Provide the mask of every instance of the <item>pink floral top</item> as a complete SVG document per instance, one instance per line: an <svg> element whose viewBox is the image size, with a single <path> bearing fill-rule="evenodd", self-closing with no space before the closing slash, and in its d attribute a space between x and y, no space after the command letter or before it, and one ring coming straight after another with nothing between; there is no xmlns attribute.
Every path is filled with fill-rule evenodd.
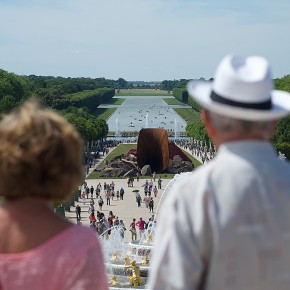
<svg viewBox="0 0 290 290"><path fill-rule="evenodd" d="M39 289L46 290L60 290L73 289L78 290L89 289L108 290L102 253L98 239L89 228L78 226L71 226L44 243L34 249L24 252L12 254L0 254L0 290L12 290L27 289L34 290Z"/></svg>

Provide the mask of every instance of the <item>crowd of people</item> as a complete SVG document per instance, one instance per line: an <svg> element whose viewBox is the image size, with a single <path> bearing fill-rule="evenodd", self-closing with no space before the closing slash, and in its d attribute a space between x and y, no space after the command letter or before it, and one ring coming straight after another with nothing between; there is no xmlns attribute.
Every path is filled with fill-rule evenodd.
<svg viewBox="0 0 290 290"><path fill-rule="evenodd" d="M127 229L124 223L124 221L114 214L112 210L110 210L107 217L103 211L104 200L102 194L107 201L106 205L109 206L112 200L117 200L124 201L125 189L122 187L116 191L114 180L110 183L105 182L101 185L100 181L95 187L93 185L89 186L86 182L82 185L81 194L81 201L83 206L88 206L87 211L89 215L89 224L99 237L103 235L107 238L109 238L112 229L117 227L122 238L124 238L124 234ZM147 179L143 185L144 191L144 195L143 200L138 192L136 196L137 203L141 205L142 202L144 202L145 207L148 208L150 213L154 214L154 203L153 196L157 197L158 192L157 185L155 186L152 178L149 182ZM131 240L133 241L137 240L137 232L139 232L139 238L141 238L146 228L151 225L154 219L154 215L152 215L146 223L141 216L137 222L135 218L132 221L129 226L129 230L131 233ZM83 209L78 203L75 209L77 224L82 225L82 215ZM94 208L98 205L98 209ZM161 178L157 179L161 181Z"/></svg>
<svg viewBox="0 0 290 290"><path fill-rule="evenodd" d="M195 139L191 140L180 140L176 139L175 143L185 150L190 152L190 153L204 164L208 162L214 158L216 154L216 150L214 146L209 142L209 146L204 142Z"/></svg>

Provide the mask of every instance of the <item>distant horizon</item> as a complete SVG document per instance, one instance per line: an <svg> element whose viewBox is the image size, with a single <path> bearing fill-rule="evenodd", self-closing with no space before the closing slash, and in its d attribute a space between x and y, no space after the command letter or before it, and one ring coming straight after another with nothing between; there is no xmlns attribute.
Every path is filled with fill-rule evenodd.
<svg viewBox="0 0 290 290"><path fill-rule="evenodd" d="M18 73L8 71L2 68L0 68L10 73L12 73L22 76L30 76L34 75L38 77L53 77L58 78L56 77L69 78L89 78L93 79L104 78L110 80L117 80L120 78L122 78L129 83L138 83L136 82L145 83L161 83L164 81L171 81L178 80L176 81L185 80L193 80L204 79L205 81L209 81L214 78L212 77L211 77L207 79L201 76L201 77L193 79L188 78L184 78L176 79L178 78L173 79L155 80L128 80L122 77L120 77L113 79L108 78L104 77L93 77L79 76L75 77L69 76L63 76L57 75L59 76L47 75L41 75L31 74L27 75L23 74L17 74ZM273 77L273 80L282 78L286 76L290 75L290 71L289 73L279 77Z"/></svg>
<svg viewBox="0 0 290 290"><path fill-rule="evenodd" d="M53 77L58 78L56 77L67 78L88 78L95 79L102 78L109 79L111 78L106 78L102 76L98 77L76 76L77 77L68 76L64 76L56 75L58 76L50 75L45 75L27 74L29 75L24 74L20 74L3 69L5 68L0 68L8 72L9 73L11 73L22 76L28 76L47 77ZM129 83L138 83L136 82L145 83L160 83L163 81L167 80L171 81L178 80L178 81L183 79L188 80L190 80L190 78L186 78L176 79L178 78L173 79L155 80L128 80L122 77L120 77L111 80L119 80L117 79L122 78L125 80ZM206 80L210 80L202 77L198 78L198 79L202 78Z"/></svg>

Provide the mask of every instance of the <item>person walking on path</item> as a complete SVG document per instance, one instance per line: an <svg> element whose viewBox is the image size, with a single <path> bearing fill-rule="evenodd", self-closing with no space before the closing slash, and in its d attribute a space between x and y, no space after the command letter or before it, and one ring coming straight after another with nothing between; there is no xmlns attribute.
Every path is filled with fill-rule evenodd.
<svg viewBox="0 0 290 290"><path fill-rule="evenodd" d="M104 203L103 199L100 195L98 200L99 210L102 211L102 207Z"/></svg>
<svg viewBox="0 0 290 290"><path fill-rule="evenodd" d="M290 279L290 245L289 240L290 218L290 163L279 159L270 141L273 135L278 119L290 113L290 93L273 89L273 83L269 64L263 57L257 56L243 57L228 55L219 64L213 82L192 81L188 85L188 93L203 107L202 116L209 136L217 148L216 158L186 176L172 187L161 210L155 241L155 254L151 262L151 272L148 289L208 289L227 289L236 290L253 289L258 290L289 289Z"/></svg>
<svg viewBox="0 0 290 290"><path fill-rule="evenodd" d="M140 194L137 194L136 197L137 206L140 207L141 205L142 198L141 198Z"/></svg>
<svg viewBox="0 0 290 290"><path fill-rule="evenodd" d="M110 205L111 192L112 191L108 190L107 189L106 194L107 205Z"/></svg>
<svg viewBox="0 0 290 290"><path fill-rule="evenodd" d="M145 204L146 208L149 208L149 204L151 199L149 195L146 193L144 199Z"/></svg>
<svg viewBox="0 0 290 290"><path fill-rule="evenodd" d="M136 224L139 230L140 239L143 237L145 230L146 223L141 216L138 221L137 220Z"/></svg>
<svg viewBox="0 0 290 290"><path fill-rule="evenodd" d="M162 189L162 180L159 176L157 183L158 183L158 189Z"/></svg>
<svg viewBox="0 0 290 290"><path fill-rule="evenodd" d="M78 204L75 209L77 221L80 221L81 219L81 208Z"/></svg>
<svg viewBox="0 0 290 290"><path fill-rule="evenodd" d="M153 178L154 183L156 180L156 172L153 172L152 176Z"/></svg>
<svg viewBox="0 0 290 290"><path fill-rule="evenodd" d="M102 186L100 182L99 182L96 188L96 198L99 198L97 197L101 194Z"/></svg>
<svg viewBox="0 0 290 290"><path fill-rule="evenodd" d="M91 185L90 192L91 198L93 198L94 191L94 187L92 186Z"/></svg>
<svg viewBox="0 0 290 290"><path fill-rule="evenodd" d="M121 187L120 190L120 199L123 200L124 198L124 194L125 192L123 187Z"/></svg>
<svg viewBox="0 0 290 290"><path fill-rule="evenodd" d="M127 181L128 188L129 187L131 187L131 177L128 176Z"/></svg>
<svg viewBox="0 0 290 290"><path fill-rule="evenodd" d="M88 200L89 196L90 190L88 186L86 186L86 197Z"/></svg>
<svg viewBox="0 0 290 290"><path fill-rule="evenodd" d="M156 184L153 189L154 198L155 197L157 197L158 191L157 186L156 188Z"/></svg>
<svg viewBox="0 0 290 290"><path fill-rule="evenodd" d="M154 206L154 202L152 196L151 199L149 203L149 212L152 212L153 213Z"/></svg>
<svg viewBox="0 0 290 290"><path fill-rule="evenodd" d="M84 206L86 202L86 192L84 191L83 190L82 194L81 198L82 196L82 202Z"/></svg>
<svg viewBox="0 0 290 290"><path fill-rule="evenodd" d="M92 211L93 212L95 209L93 203L90 203L88 210L88 212L90 215Z"/></svg>
<svg viewBox="0 0 290 290"><path fill-rule="evenodd" d="M129 227L131 233L131 237L132 241L136 241L137 239L136 223L136 219L134 217L130 225L130 229Z"/></svg>

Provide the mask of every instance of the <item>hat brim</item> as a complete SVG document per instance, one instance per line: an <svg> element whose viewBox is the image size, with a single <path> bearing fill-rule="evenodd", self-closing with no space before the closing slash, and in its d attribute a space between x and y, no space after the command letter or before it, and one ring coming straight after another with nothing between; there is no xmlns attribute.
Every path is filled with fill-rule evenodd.
<svg viewBox="0 0 290 290"><path fill-rule="evenodd" d="M232 118L245 120L254 121L272 120L281 118L289 114L290 110L290 93L284 91L276 90L272 90L272 108L269 110L258 110L232 106L219 103L213 101L210 97L212 90L212 82L200 81L191 81L187 84L187 88L189 95L203 107L211 111L224 116L227 116Z"/></svg>

